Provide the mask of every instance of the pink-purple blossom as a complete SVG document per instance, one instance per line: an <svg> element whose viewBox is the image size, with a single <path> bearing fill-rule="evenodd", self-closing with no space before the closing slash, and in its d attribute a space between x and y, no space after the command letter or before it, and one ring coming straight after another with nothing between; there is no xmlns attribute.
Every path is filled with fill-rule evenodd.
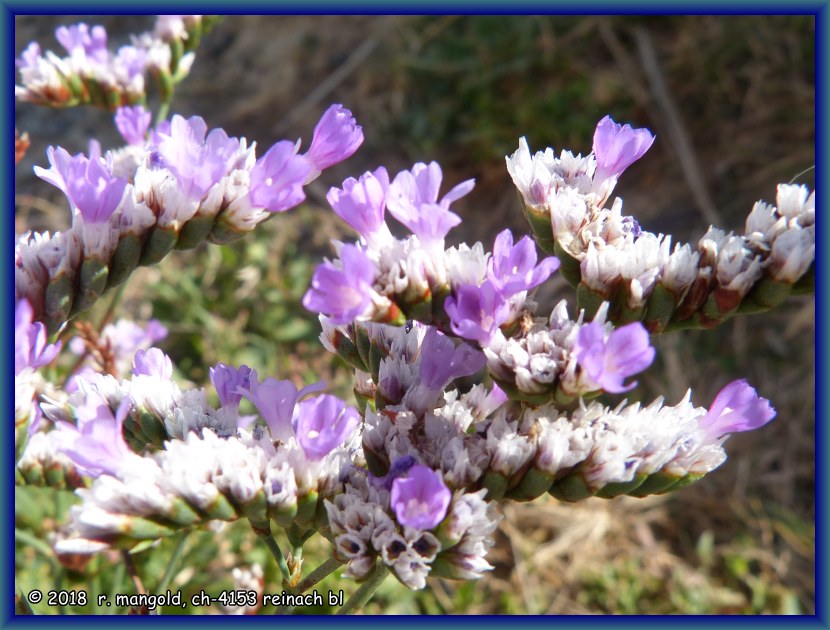
<svg viewBox="0 0 830 630"><path fill-rule="evenodd" d="M474 185L474 180L467 180L455 186L438 201L438 195L443 173L438 163L433 161L429 165L417 162L410 171L403 171L396 176L389 188L387 198L387 207L393 216L425 243L442 242L448 231L461 222L461 218L449 210L450 204L470 192Z"/></svg>
<svg viewBox="0 0 830 630"><path fill-rule="evenodd" d="M150 348L147 350L138 350L135 354L132 366L132 372L134 376L143 375L151 376L166 380L171 380L173 375L173 368L171 359L161 350L157 348Z"/></svg>
<svg viewBox="0 0 830 630"><path fill-rule="evenodd" d="M522 291L526 291L534 288L543 282L559 268L559 260L555 257L546 257L537 264L536 244L529 236L525 236L514 246L512 233L507 228L497 236L493 248L492 255L488 262L487 276L506 298Z"/></svg>
<svg viewBox="0 0 830 630"><path fill-rule="evenodd" d="M21 69L37 67L39 59L41 58L41 49L38 43L33 41L24 49L19 58L15 60L15 65Z"/></svg>
<svg viewBox="0 0 830 630"><path fill-rule="evenodd" d="M605 328L596 321L580 327L573 348L577 362L587 375L603 389L611 393L620 393L633 389L638 383L623 384L624 379L640 372L651 364L655 355L655 350L650 344L648 332L640 322L634 322L613 330L610 334L606 334Z"/></svg>
<svg viewBox="0 0 830 630"><path fill-rule="evenodd" d="M169 130L159 124L152 135L162 165L174 173L178 181L179 188L186 197L194 201L200 200L207 191L227 174L237 156L240 144L238 139L229 137L223 129L213 129L208 135L206 122L198 115L187 119L175 114L170 121Z"/></svg>
<svg viewBox="0 0 830 630"><path fill-rule="evenodd" d="M390 503L400 524L420 530L428 530L434 528L445 518L451 499L451 493L444 483L441 475L426 466L420 464L410 467L405 476L400 476L395 479L392 484Z"/></svg>
<svg viewBox="0 0 830 630"><path fill-rule="evenodd" d="M468 284L462 285L456 289L454 294L447 297L444 304L445 311L450 318L450 325L453 332L463 338L477 341L483 345L488 345L497 329L506 321L510 313L508 305L503 295L488 279L480 286Z"/></svg>
<svg viewBox="0 0 830 630"><path fill-rule="evenodd" d="M250 380L248 390L243 386L238 387L236 392L251 401L257 408L261 416L270 429L272 437L276 440L287 441L293 433L293 424L294 410L297 402L303 395L323 389L326 385L321 382L306 386L298 391L295 385L289 380L278 381L272 377L268 377L260 384L255 377Z"/></svg>
<svg viewBox="0 0 830 630"><path fill-rule="evenodd" d="M306 157L297 154L297 145L288 141L280 141L273 145L256 163L251 171L249 197L253 206L264 208L271 212L281 212L296 206L305 200L304 183L312 169L312 165Z"/></svg>
<svg viewBox="0 0 830 630"><path fill-rule="evenodd" d="M483 353L464 342L457 345L448 337L444 335L431 326L425 336L421 345L420 356L419 375L420 383L430 390L441 391L452 380L478 372L486 363L486 359Z"/></svg>
<svg viewBox="0 0 830 630"><path fill-rule="evenodd" d="M362 143L364 138L362 128L356 121L351 112L339 104L333 104L327 109L314 129L313 137L309 150L305 155L311 162L318 172L346 159L352 155Z"/></svg>
<svg viewBox="0 0 830 630"><path fill-rule="evenodd" d="M223 363L219 363L209 369L210 379L216 390L221 406L238 406L242 397L240 391L250 391L252 382L257 382L257 372L246 365L242 365L238 368Z"/></svg>
<svg viewBox="0 0 830 630"><path fill-rule="evenodd" d="M372 300L372 288L376 273L375 266L363 251L354 245L347 244L342 247L340 254L341 267L337 267L332 262L325 262L315 268L310 287L303 299L303 305L310 311L326 314L336 325L351 322L364 313Z"/></svg>
<svg viewBox="0 0 830 630"><path fill-rule="evenodd" d="M107 63L109 56L109 52L107 48L107 33L103 26L96 25L91 28L85 23L80 23L76 25L58 27L55 32L55 36L58 41L67 51L71 55L83 55L98 63Z"/></svg>
<svg viewBox="0 0 830 630"><path fill-rule="evenodd" d="M357 411L335 396L325 394L299 402L297 411L296 430L297 438L307 457L313 460L320 460L333 450L344 443L360 423L360 416Z"/></svg>
<svg viewBox="0 0 830 630"><path fill-rule="evenodd" d="M380 477L376 477L369 472L369 479L373 486L391 491L394 481L399 477L406 474L410 469L418 463L416 459L411 455L405 455L396 459L391 465L387 474Z"/></svg>
<svg viewBox="0 0 830 630"><path fill-rule="evenodd" d="M59 450L71 460L82 474L92 477L97 477L103 474L115 475L123 465L125 460L133 454L123 438L122 426L130 407L130 399L125 397L113 416L111 408L99 394L89 391L80 405L76 408L77 426L64 422L56 423Z"/></svg>
<svg viewBox="0 0 830 630"><path fill-rule="evenodd" d="M652 144L655 138L647 128L634 129L629 125L620 125L614 122L610 116L606 116L597 125L593 140L593 152L596 159L596 169L594 177L594 182L601 182L611 177L618 177L631 164L642 157Z"/></svg>
<svg viewBox="0 0 830 630"><path fill-rule="evenodd" d="M47 170L35 165L34 170L38 176L62 190L66 195L73 209L78 211L86 222L92 224L106 223L117 208L123 196L127 183L125 179L114 176L106 162L95 156L88 158L82 154L72 156L62 147L50 147L46 150L51 167Z"/></svg>
<svg viewBox="0 0 830 630"><path fill-rule="evenodd" d="M342 188L331 187L326 197L334 212L362 236L368 240L374 235L387 228L384 219L387 191L389 187L389 177L385 168L381 166L373 172L366 172L357 180L350 177L343 182Z"/></svg>
<svg viewBox="0 0 830 630"><path fill-rule="evenodd" d="M151 122L152 116L150 112L140 105L117 108L114 119L116 127L124 139L128 144L140 146L144 144L147 131Z"/></svg>
<svg viewBox="0 0 830 630"><path fill-rule="evenodd" d="M759 396L754 388L744 379L739 379L728 384L717 394L707 413L699 422L699 427L712 437L717 438L730 433L746 431L757 429L771 421L776 416L776 410L771 406L770 401Z"/></svg>
<svg viewBox="0 0 830 630"><path fill-rule="evenodd" d="M33 321L33 309L27 300L23 299L17 301L15 309L14 351L15 367L15 376L27 368L39 368L51 362L60 349L62 343L48 344L46 329L43 323Z"/></svg>

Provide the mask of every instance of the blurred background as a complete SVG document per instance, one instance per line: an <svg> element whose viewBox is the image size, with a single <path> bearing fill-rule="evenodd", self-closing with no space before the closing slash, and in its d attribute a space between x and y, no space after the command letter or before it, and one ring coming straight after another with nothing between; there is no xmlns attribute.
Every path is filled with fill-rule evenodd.
<svg viewBox="0 0 830 630"><path fill-rule="evenodd" d="M646 156L627 170L615 192L647 230L695 243L710 224L739 231L755 200L775 201L776 184L796 181L815 188L815 18L805 16L287 16L227 16L203 40L189 78L178 87L171 112L204 117L208 124L266 147L280 138L310 142L313 126L330 103L344 103L363 126L366 139L358 153L311 185L307 204L260 226L253 234L232 245L177 253L132 277L117 314L140 321L158 317L171 331L161 347L173 357L182 377L202 386L216 361L255 366L261 374L307 383L324 377L339 394L350 397L349 373L318 346L318 322L299 305L316 263L331 252L329 239L354 237L324 202L328 188L383 164L392 175L418 161L439 161L447 188L473 176L477 188L453 207L465 221L449 235L451 243L483 241L488 250L497 231L509 226L517 236L528 232L504 159L525 135L531 147L589 153L594 126L604 115L652 130L658 138ZM695 403L706 407L724 384L743 376L777 407L778 418L762 430L729 438L727 463L702 481L671 496L560 503L549 497L526 504L508 503L490 560L496 569L478 584L429 579L427 590L415 594L388 579L366 610L373 613L690 614L814 613L815 358L813 297L797 297L772 312L733 319L714 331L682 331L657 338L658 358L631 397L648 401L661 394L673 405L691 386ZM60 192L34 177L32 165L47 165L45 147L59 144L72 152L85 151L92 136L109 148L121 144L108 113L86 108L53 111L18 102L15 127L30 134L31 148L16 170L16 229L64 229L69 223L68 205ZM269 559L233 524L221 538L207 531L190 541L175 586L184 590L219 584L232 566ZM114 45L153 26L152 16L15 16L16 55L35 38L45 48L63 52L52 35L56 26L81 21L105 26ZM18 495L16 525L44 537L72 499L50 502L29 490ZM18 550L18 580L37 582L49 571L43 555L22 544ZM574 293L559 279L539 291L542 312ZM135 555L139 571L161 571L153 559ZM98 558L92 570L113 580L107 558ZM320 587L354 589L352 583L332 577ZM266 567L266 593L277 589L272 567ZM67 581L89 579L65 567ZM310 551L324 557L327 542ZM97 322L105 303L88 315Z"/></svg>

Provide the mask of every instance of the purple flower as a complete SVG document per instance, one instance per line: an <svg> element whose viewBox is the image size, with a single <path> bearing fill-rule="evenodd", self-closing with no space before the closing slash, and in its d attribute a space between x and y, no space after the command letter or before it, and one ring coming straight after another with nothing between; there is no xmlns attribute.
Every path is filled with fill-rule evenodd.
<svg viewBox="0 0 830 630"><path fill-rule="evenodd" d="M332 187L326 197L334 212L345 221L362 236L368 240L375 234L385 228L384 215L386 200L386 194L389 187L389 177L385 168L381 166L373 172L365 172L358 181L350 177L344 181L342 189Z"/></svg>
<svg viewBox="0 0 830 630"><path fill-rule="evenodd" d="M41 48L37 42L31 42L23 52L22 51L21 57L14 61L17 67L22 69L27 68L34 68L36 67L41 56Z"/></svg>
<svg viewBox="0 0 830 630"><path fill-rule="evenodd" d="M89 392L81 405L76 408L77 426L64 422L56 422L56 428L59 432L58 449L71 460L82 474L92 477L97 477L102 474L115 475L127 459L133 454L123 438L122 429L123 422L129 411L129 399L125 398L121 403L114 417L111 409L101 396L93 392Z"/></svg>
<svg viewBox="0 0 830 630"><path fill-rule="evenodd" d="M313 137L309 150L305 155L314 165L315 169L319 172L351 156L364 141L362 127L357 124L351 112L339 104L334 104L324 113L314 130Z"/></svg>
<svg viewBox="0 0 830 630"><path fill-rule="evenodd" d="M635 322L613 330L606 340L604 327L596 321L581 327L577 335L573 349L577 361L588 376L607 392L619 393L631 390L636 386L636 382L624 386L623 380L629 376L639 373L651 364L655 355L655 350L650 345L648 332L640 322Z"/></svg>
<svg viewBox="0 0 830 630"><path fill-rule="evenodd" d="M555 257L546 257L536 266L537 256L535 242L525 235L514 247L512 234L508 228L497 235L493 248L492 255L488 262L488 277L496 287L500 289L505 297L534 288L546 280L554 272L559 268L559 260Z"/></svg>
<svg viewBox="0 0 830 630"><path fill-rule="evenodd" d="M634 129L629 125L618 125L609 116L605 116L598 124L593 139L593 150L597 165L594 177L594 182L601 182L611 177L617 177L631 164L642 157L652 144L655 138L648 129Z"/></svg>
<svg viewBox="0 0 830 630"><path fill-rule="evenodd" d="M173 368L171 359L161 350L157 348L151 348L147 350L138 350L135 354L132 366L132 374L135 376L144 375L157 377L168 381L172 379L173 373Z"/></svg>
<svg viewBox="0 0 830 630"><path fill-rule="evenodd" d="M312 169L312 165L305 156L297 155L297 145L287 141L282 141L273 145L256 163L251 172L249 197L253 206L260 207L272 212L282 212L298 205L307 198L302 187Z"/></svg>
<svg viewBox="0 0 830 630"><path fill-rule="evenodd" d="M487 345L490 341L498 328L507 320L509 313L507 302L501 292L489 281L485 281L483 285L479 287L474 285L462 285L457 288L454 296L448 296L445 301L444 308L450 318L452 331L461 337L478 341L482 345Z"/></svg>
<svg viewBox="0 0 830 630"><path fill-rule="evenodd" d="M63 26L56 28L55 36L59 43L72 55L81 53L98 63L106 64L109 58L109 53L107 49L107 33L103 26L97 25L90 30L86 23L79 24L67 27Z"/></svg>
<svg viewBox="0 0 830 630"><path fill-rule="evenodd" d="M119 318L114 324L109 324L104 327L102 334L111 344L117 356L133 354L137 349L146 349L156 342L166 338L168 334L167 328L157 319L152 319L143 327L128 319Z"/></svg>
<svg viewBox="0 0 830 630"><path fill-rule="evenodd" d="M202 117L194 116L188 119L176 115L171 118L169 132L158 126L152 135L162 164L176 175L180 189L191 200L198 200L227 174L237 156L240 144L238 138L231 138L221 129L214 129L207 135L207 125Z"/></svg>
<svg viewBox="0 0 830 630"><path fill-rule="evenodd" d="M298 406L298 414L296 428L296 434L299 442L308 458L314 460L321 459L347 439L360 423L360 417L356 410L351 407L346 406L344 402L337 397L325 394L301 402Z"/></svg>
<svg viewBox="0 0 830 630"><path fill-rule="evenodd" d="M15 375L19 374L26 368L38 368L48 364L54 359L61 347L61 343L47 344L47 333L43 323L33 321L33 309L27 300L22 299L16 302L15 313L14 347Z"/></svg>
<svg viewBox="0 0 830 630"><path fill-rule="evenodd" d="M256 382L257 376L256 371L245 365L236 368L223 363L219 363L209 370L210 378L217 392L221 406L238 406L242 397L241 391L250 391L252 382Z"/></svg>
<svg viewBox="0 0 830 630"><path fill-rule="evenodd" d="M292 433L292 422L296 403L299 398L309 393L323 389L326 385L322 382L307 386L298 391L295 385L289 380L278 381L269 376L265 381L259 384L255 378L250 380L249 390L239 386L235 392L251 401L257 408L261 416L269 427L273 438L284 442L288 440Z"/></svg>
<svg viewBox="0 0 830 630"><path fill-rule="evenodd" d="M330 262L324 262L316 268L311 281L311 286L303 298L303 304L309 311L326 314L335 325L349 323L364 313L372 300L372 288L376 273L375 266L362 250L352 244L347 244L342 247L340 254L341 265L340 269Z"/></svg>
<svg viewBox="0 0 830 630"><path fill-rule="evenodd" d="M129 107L121 107L116 110L115 119L115 123L118 130L128 144L140 146L144 144L146 134L151 122L151 113L145 109L140 105Z"/></svg>
<svg viewBox="0 0 830 630"><path fill-rule="evenodd" d="M397 477L392 484L390 502L399 523L406 526L421 530L426 530L434 528L445 518L451 499L451 493L444 483L440 474L423 465L419 464L410 468L405 477Z"/></svg>
<svg viewBox="0 0 830 630"><path fill-rule="evenodd" d="M373 486L377 488L383 488L391 492L393 482L399 477L403 475L417 464L417 460L411 455L406 455L396 459L392 464L387 474L380 477L376 477L369 473L369 479Z"/></svg>
<svg viewBox="0 0 830 630"><path fill-rule="evenodd" d="M421 345L419 373L420 383L431 390L440 391L452 380L478 372L487 363L484 353L463 342L456 346L454 342L431 326L425 336Z"/></svg>
<svg viewBox="0 0 830 630"><path fill-rule="evenodd" d="M127 82L131 84L137 81L138 85L130 87L143 94L143 75L148 66L148 49L129 45L120 47L116 54L114 64L118 72L125 71Z"/></svg>
<svg viewBox="0 0 830 630"><path fill-rule="evenodd" d="M776 411L770 404L769 400L759 397L755 389L749 385L746 380L740 379L730 383L717 394L707 414L700 421L698 426L713 438L717 438L730 433L739 432L757 429L771 421L776 416Z"/></svg>
<svg viewBox="0 0 830 630"><path fill-rule="evenodd" d="M439 244L443 246L443 241L450 230L461 222L461 217L437 204L424 203L418 208L417 212L405 218L401 216L395 216L400 221L425 244Z"/></svg>
<svg viewBox="0 0 830 630"><path fill-rule="evenodd" d="M140 350L146 350L167 336L168 332L165 326L155 319L149 320L144 327L128 319L120 318L114 323L107 324L101 332L101 341L109 344L116 362L118 374L128 372L131 368L136 352ZM69 343L69 348L73 353L80 355L85 353L86 347L84 340L79 337L73 337Z"/></svg>
<svg viewBox="0 0 830 630"><path fill-rule="evenodd" d="M438 195L442 177L441 167L434 161L428 165L416 162L411 171L401 171L390 185L387 197L387 207L393 216L422 240L426 242L442 241L451 228L461 222L460 217L449 210L450 204L470 192L474 185L474 180L467 180L454 187L438 202Z"/></svg>
<svg viewBox="0 0 830 630"><path fill-rule="evenodd" d="M46 151L51 167L47 170L35 165L34 170L38 176L62 190L68 198L74 210L79 211L85 221L91 224L98 224L107 222L120 203L127 183L125 179L113 176L105 162L96 158L89 159L81 153L71 157L65 149L60 147L56 149L50 146Z"/></svg>

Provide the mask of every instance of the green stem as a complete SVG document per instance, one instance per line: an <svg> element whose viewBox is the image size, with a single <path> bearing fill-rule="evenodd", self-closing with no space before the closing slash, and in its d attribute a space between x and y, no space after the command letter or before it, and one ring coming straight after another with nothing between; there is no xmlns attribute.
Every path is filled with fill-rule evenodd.
<svg viewBox="0 0 830 630"><path fill-rule="evenodd" d="M388 574L389 570L383 562L378 560L374 568L367 579L341 608L337 611L336 615L343 615L350 614L363 607L370 599Z"/></svg>
<svg viewBox="0 0 830 630"><path fill-rule="evenodd" d="M270 532L266 533L257 532L271 552L276 561L285 582L290 581L290 573L284 556L277 543L271 535Z"/></svg>
<svg viewBox="0 0 830 630"><path fill-rule="evenodd" d="M15 528L14 533L15 542L20 542L31 547L37 552L44 556L49 562L52 567L53 571L58 572L60 568L58 561L52 549L47 543L26 531Z"/></svg>
<svg viewBox="0 0 830 630"><path fill-rule="evenodd" d="M116 594L123 591L123 585L126 569L123 563L116 563L111 579L111 585L112 583L111 591L109 595L108 601L114 601Z"/></svg>
<svg viewBox="0 0 830 630"><path fill-rule="evenodd" d="M161 102L158 111L156 115L155 126L166 119L171 104L172 98Z"/></svg>
<svg viewBox="0 0 830 630"><path fill-rule="evenodd" d="M296 525L293 525L287 532L288 541L292 548L291 556L288 565L291 572L290 584L291 592L295 592L302 571L303 545L308 538L316 532L312 529L305 531L300 530Z"/></svg>
<svg viewBox="0 0 830 630"><path fill-rule="evenodd" d="M60 566L60 570L56 573L54 581L54 587L56 591L61 591L65 590L64 586L66 574L66 569L62 566ZM59 614L66 615L66 605L61 603L59 598L58 605L58 610Z"/></svg>
<svg viewBox="0 0 830 630"><path fill-rule="evenodd" d="M102 331L104 326L108 323L112 316L114 311L124 294L126 286L126 282L122 282L117 288L110 301L107 308L100 321L97 329L99 333Z"/></svg>
<svg viewBox="0 0 830 630"><path fill-rule="evenodd" d="M185 547L186 540L191 530L184 530L179 535L177 543L172 553L157 589L158 594L164 594L174 575L180 558Z"/></svg>
<svg viewBox="0 0 830 630"><path fill-rule="evenodd" d="M314 586L343 565L343 562L333 557L331 557L309 574L297 587L297 593L300 594Z"/></svg>
<svg viewBox="0 0 830 630"><path fill-rule="evenodd" d="M290 593L301 594L315 585L332 573L344 563L332 557L319 566L298 585L290 590ZM274 615L289 615L293 613L295 606L291 605L279 605L274 611Z"/></svg>

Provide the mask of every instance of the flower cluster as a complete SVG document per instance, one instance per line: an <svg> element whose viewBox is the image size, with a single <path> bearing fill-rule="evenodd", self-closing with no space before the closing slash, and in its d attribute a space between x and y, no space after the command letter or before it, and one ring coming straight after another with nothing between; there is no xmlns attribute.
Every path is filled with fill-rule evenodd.
<svg viewBox="0 0 830 630"><path fill-rule="evenodd" d="M120 380L107 374L80 374L76 379L78 389L61 401L51 400L42 406L54 427L31 441L17 466L26 480L35 480L37 472L60 462L68 479L92 479L90 490L81 493L85 500L72 514L73 535L61 543L63 550L85 551L156 537L208 519L230 520L246 516L257 530L270 531L269 517L285 528L291 525L316 527L323 500L332 496L352 467L359 414L338 398L326 394L303 398L323 387L322 382L299 390L290 382L268 378L260 382L254 369L217 364L210 372L220 406L212 406L204 389L181 390L174 381L171 359L155 348L135 352L130 378ZM258 416L240 416L238 407L242 397L250 398L259 412Z"/></svg>
<svg viewBox="0 0 830 630"><path fill-rule="evenodd" d="M91 104L115 111L118 107L146 102L146 80L148 76L155 79L163 100L169 100L173 86L187 76L194 60L194 51L203 33L209 31L218 18L211 16L188 15L159 16L153 31L133 37L133 43L121 47L115 52L109 50L107 33L103 26L97 25L91 27L85 23L59 27L54 35L66 51L67 56L61 57L51 51L43 52L37 42L31 42L16 62L23 85L15 85L15 96L18 100L54 107L65 107L83 104Z"/></svg>
<svg viewBox="0 0 830 630"><path fill-rule="evenodd" d="M675 407L664 406L661 398L646 407L622 404L613 410L580 397L578 405L570 411L559 401L535 407L516 405L498 388L478 384L464 391L462 380L482 367L484 359L461 349L466 346L437 348L434 339L447 339L431 328L415 325L409 330L371 323L367 328L368 347L363 353L376 367L374 373L357 373L358 393L366 400L363 451L371 473L386 478L399 472L400 462L420 462L442 474L444 483L453 490L488 490L487 498L531 499L547 491L568 501L593 495L607 496L636 491L643 495L667 489L659 483L686 483L718 467L726 458L721 446L725 434L757 428L772 419L775 412L744 380L727 385L708 410L691 405L689 395ZM592 343L579 351L596 352L603 335L589 325L581 327L575 337L587 336ZM592 358L617 386L619 380L611 367L626 363ZM613 335L621 334L624 342L631 333L618 329L610 334L606 346L620 343ZM628 362L638 362L643 352L633 342ZM566 490L578 482L584 496L577 497ZM324 345L332 344L331 329L324 336ZM431 389L429 383L442 382L441 388ZM434 377L436 369L443 373L437 382ZM466 354L464 362L450 358Z"/></svg>
<svg viewBox="0 0 830 630"><path fill-rule="evenodd" d="M517 321L526 306L528 293L548 278L559 266L554 256L538 261L533 241L525 236L516 244L508 229L497 236L491 255L485 253L482 245L444 248L444 240L450 229L461 221L459 216L450 210L450 204L468 193L473 187L472 179L457 185L438 200L442 176L440 165L416 163L411 170L401 172L391 182L384 167L366 173L358 180L348 178L341 189L332 188L327 197L335 212L360 233L361 239L357 244L338 244L339 259L319 266L303 302L308 309L328 316L335 325L356 321L383 321L397 324L408 318L437 325L447 332L487 345L501 327L509 327ZM404 239L395 239L384 219L386 210L412 233Z"/></svg>
<svg viewBox="0 0 830 630"><path fill-rule="evenodd" d="M205 121L197 116L186 119L177 115L148 132L149 118L141 107L119 109L115 121L128 143L125 148L103 154L94 142L88 155L71 155L62 147L48 149L50 169L36 168L37 175L65 192L71 208L73 221L70 230L52 235L26 233L18 237L15 252L15 292L18 299L26 298L34 310L34 318L44 323L51 334L69 319L88 308L107 290L123 282L138 265L155 264L173 249L190 249L202 242L225 243L243 235L275 212L283 212L305 200L303 188L324 169L350 156L362 142L362 130L346 108L335 104L328 109L316 127L309 151L300 154L300 142L278 141L259 159L244 138L229 137L221 128L208 131Z"/></svg>
<svg viewBox="0 0 830 630"><path fill-rule="evenodd" d="M747 218L743 235L711 227L694 248L691 244L671 244L671 237L643 230L634 217L622 215L622 202L618 197L609 208L605 206L620 173L645 153L654 139L647 130L617 125L607 117L597 125L592 153L585 157L564 150L558 158L550 148L532 155L523 137L516 152L507 159L507 168L524 200L525 212L539 247L560 257L564 276L576 287L581 306L592 315L604 300L613 303L608 319L615 322L642 321L651 332L690 327L713 327L737 312L750 313L768 309L782 302L794 290L811 289L815 251L815 197L804 185L779 184L776 207L759 200Z"/></svg>
<svg viewBox="0 0 830 630"><path fill-rule="evenodd" d="M187 73L196 43L211 21L198 16L161 16L154 30L112 54L102 27L59 28L58 38L71 56L62 59L32 44L18 62L23 80L17 98L54 106L93 103L112 108L126 146L106 153L93 141L87 156L49 147L49 169L36 167L37 174L67 195L73 224L65 233L20 235L15 250L15 407L17 482L75 489L80 498L55 549L62 553L91 553L113 547L126 548L204 523L245 518L273 551L272 524L285 529L295 554L274 553L288 589L299 588L302 541L317 531L332 541L332 564L347 563L346 575L362 581L385 567L411 589L425 588L427 576L475 580L493 567L486 558L499 522L498 500L529 501L547 493L562 501L657 494L677 490L711 472L727 458L722 446L730 434L764 426L776 412L744 379L726 384L708 408L693 405L690 390L678 404L602 404L594 397L629 392L656 355L648 333L691 325L712 326L734 313L770 307L807 282L815 254L814 196L801 186L780 185L776 206L757 203L741 236L711 228L695 248L643 230L633 217L622 216L620 199L606 206L620 175L655 142L651 132L601 120L589 156L530 152L524 139L506 165L521 194L535 240L501 231L488 252L481 243L446 247L445 238L462 219L451 207L474 188L470 179L441 194L442 172L438 163L419 163L391 178L383 166L328 190L328 204L360 237L353 243L334 242L335 256L317 266L302 304L320 316L322 345L354 368L355 409L316 383L298 389L292 380L261 379L254 368L217 363L209 371L212 390L178 384L171 358L154 345L168 332L157 320L142 327L122 319L99 330L81 325L69 348L83 357L62 388L50 386L38 372L61 350L46 339L141 265L155 264L172 250L232 241L267 218L304 202L304 188L327 168L355 153L364 136L348 109L333 104L323 115L304 154L298 142L280 141L258 158L254 147L197 117L152 121L143 103L145 74L155 76L167 103L171 86ZM573 320L564 301L540 317L532 293L560 268L577 289L579 308ZM234 573L235 582L262 593L264 572L257 566Z"/></svg>
<svg viewBox="0 0 830 630"><path fill-rule="evenodd" d="M362 475L353 475L345 491L325 503L336 557L347 563L346 575L358 579L365 577L379 557L401 582L413 589L423 589L428 574L458 579L478 579L485 571L493 569L484 556L493 544L492 535L499 521L494 504L484 501L484 491L472 493L456 492L452 495L435 472L422 465L411 465L390 483Z"/></svg>

